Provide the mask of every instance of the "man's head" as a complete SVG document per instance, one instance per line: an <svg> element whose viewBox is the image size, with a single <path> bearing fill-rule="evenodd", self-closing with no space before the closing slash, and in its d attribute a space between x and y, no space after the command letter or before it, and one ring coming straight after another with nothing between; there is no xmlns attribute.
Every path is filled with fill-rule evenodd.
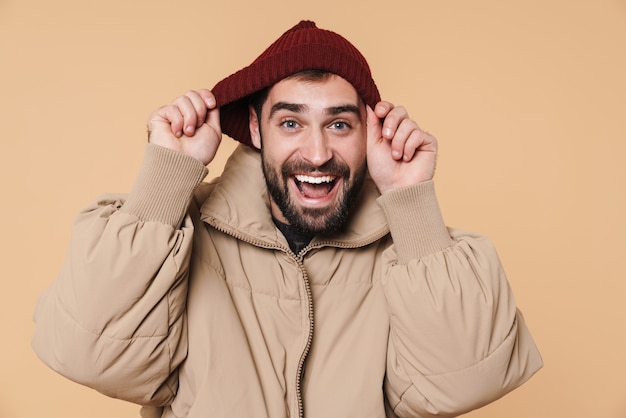
<svg viewBox="0 0 626 418"><path fill-rule="evenodd" d="M365 104L374 107L381 99L365 58L348 40L333 32L317 28L314 22L302 21L282 35L250 65L219 82L213 89L220 111L222 129L224 133L245 144L261 150L265 175L271 198L272 213L278 220L292 225L304 232L329 233L337 230L344 224L353 203L361 188L366 172L365 154L366 140Z"/></svg>

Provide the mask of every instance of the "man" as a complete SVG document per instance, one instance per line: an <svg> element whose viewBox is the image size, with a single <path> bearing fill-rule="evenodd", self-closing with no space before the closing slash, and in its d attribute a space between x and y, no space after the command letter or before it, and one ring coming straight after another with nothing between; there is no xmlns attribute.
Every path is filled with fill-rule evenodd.
<svg viewBox="0 0 626 418"><path fill-rule="evenodd" d="M48 365L69 378L114 397L141 404L143 417L416 417L453 416L487 404L523 383L541 367L541 358L517 308L494 249L485 237L445 228L432 186L438 142L410 119L405 109L381 100L364 57L347 40L306 20L287 31L250 65L207 90L191 91L152 113L148 123L150 144L134 187L129 196L104 196L79 215L74 228L67 261L57 280L38 302L33 348ZM208 184L201 183L220 143L223 132L243 143L230 158L221 176Z"/></svg>

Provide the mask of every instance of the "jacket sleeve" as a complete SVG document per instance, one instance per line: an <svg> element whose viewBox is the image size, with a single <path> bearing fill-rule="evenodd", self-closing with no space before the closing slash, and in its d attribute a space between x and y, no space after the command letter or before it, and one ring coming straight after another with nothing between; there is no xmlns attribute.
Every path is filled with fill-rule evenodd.
<svg viewBox="0 0 626 418"><path fill-rule="evenodd" d="M519 311L495 249L486 237L445 227L435 195L433 181L387 193L378 199L386 215L394 244L385 253L383 286L390 314L390 330L385 387L386 395L398 417L424 417L455 416L492 402L525 382L542 366L541 357Z"/></svg>
<svg viewBox="0 0 626 418"><path fill-rule="evenodd" d="M154 145L148 145L143 163L133 189L126 199L121 195L106 195L79 214L74 224L66 260L56 280L39 298L34 315L36 326L31 344L38 356L50 367L64 376L110 396L145 405L163 405L169 403L177 390L177 368L186 356L187 347L185 317L187 289L187 275L193 232L193 226L186 212L194 191L207 173L206 168L196 160Z"/></svg>

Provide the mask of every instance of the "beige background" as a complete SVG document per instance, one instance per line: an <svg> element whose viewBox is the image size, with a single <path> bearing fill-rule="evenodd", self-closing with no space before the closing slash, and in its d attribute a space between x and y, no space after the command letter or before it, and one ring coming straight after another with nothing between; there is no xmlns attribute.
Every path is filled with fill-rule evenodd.
<svg viewBox="0 0 626 418"><path fill-rule="evenodd" d="M559 417L626 418L625 190L626 120L626 4L625 0L441 1L318 0L313 2L176 0L168 1L0 0L0 119L2 202L2 264L0 418L60 417L138 417L136 406L107 398L55 375L36 359L28 343L33 329L31 317L37 295L52 281L62 262L73 218L80 209L103 191L128 191L141 160L145 141L145 121L149 112L190 88L208 87L255 58L271 41L303 17L350 38L367 55L384 98L407 106L416 121L439 138L441 151L437 175L438 193L448 225L483 232L495 240L520 305L544 356L545 367L527 384L501 400L468 416L476 418ZM226 138L222 155L226 155L235 142Z"/></svg>

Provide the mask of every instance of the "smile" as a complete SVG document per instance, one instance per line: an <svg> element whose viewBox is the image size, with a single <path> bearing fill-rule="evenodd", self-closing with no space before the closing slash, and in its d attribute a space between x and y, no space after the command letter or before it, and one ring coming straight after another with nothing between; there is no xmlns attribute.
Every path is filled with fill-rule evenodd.
<svg viewBox="0 0 626 418"><path fill-rule="evenodd" d="M332 191L335 185L337 177L329 175L323 176L294 175L294 177L296 186L302 195L307 198L317 199L325 197Z"/></svg>
<svg viewBox="0 0 626 418"><path fill-rule="evenodd" d="M331 183L335 180L335 176L331 176L315 177L303 175L296 175L295 177L298 182L304 182L314 184Z"/></svg>

